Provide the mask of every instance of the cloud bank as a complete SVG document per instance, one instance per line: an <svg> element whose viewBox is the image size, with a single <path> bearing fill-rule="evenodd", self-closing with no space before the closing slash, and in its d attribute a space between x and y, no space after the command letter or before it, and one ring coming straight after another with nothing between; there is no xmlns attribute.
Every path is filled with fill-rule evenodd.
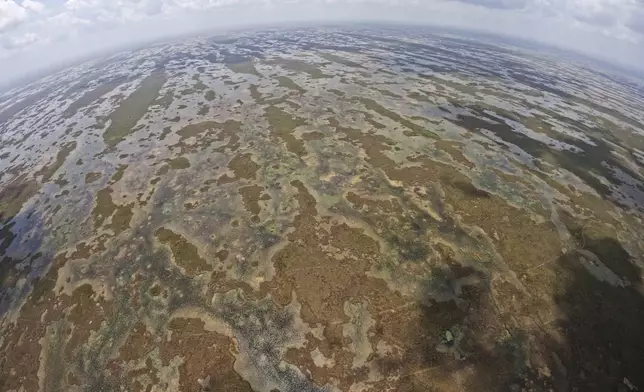
<svg viewBox="0 0 644 392"><path fill-rule="evenodd" d="M481 30L521 38L527 38L571 49L636 67L644 67L644 3L640 0L137 0L0 0L0 71L7 77L18 76L21 72L79 56L103 48L112 47L149 39L200 30L285 22L370 20L420 24L434 24Z"/></svg>

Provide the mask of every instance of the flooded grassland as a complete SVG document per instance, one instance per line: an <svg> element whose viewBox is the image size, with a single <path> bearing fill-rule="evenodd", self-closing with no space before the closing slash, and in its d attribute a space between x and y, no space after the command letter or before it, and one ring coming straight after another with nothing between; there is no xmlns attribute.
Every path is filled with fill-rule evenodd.
<svg viewBox="0 0 644 392"><path fill-rule="evenodd" d="M514 48L457 37L387 28L317 29L245 32L225 37L201 37L159 45L85 64L0 95L0 351L0 389L4 391L357 391L630 390L644 387L644 294L642 279L644 248L644 92L640 82Z"/></svg>

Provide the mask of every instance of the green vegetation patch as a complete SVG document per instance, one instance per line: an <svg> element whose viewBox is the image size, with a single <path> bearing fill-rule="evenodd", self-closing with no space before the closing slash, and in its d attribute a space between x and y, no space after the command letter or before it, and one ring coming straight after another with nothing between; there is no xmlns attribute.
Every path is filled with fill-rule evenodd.
<svg viewBox="0 0 644 392"><path fill-rule="evenodd" d="M247 74L256 75L254 76L262 77L263 75L259 73L255 67L253 60L243 60L245 61L227 63L226 66L232 71L236 73Z"/></svg>
<svg viewBox="0 0 644 392"><path fill-rule="evenodd" d="M205 99L208 101L212 101L216 99L216 93L212 90L207 90L205 94Z"/></svg>
<svg viewBox="0 0 644 392"><path fill-rule="evenodd" d="M169 165L171 169L175 170L179 170L186 169L190 167L190 161L185 157L179 157L173 159L169 161Z"/></svg>
<svg viewBox="0 0 644 392"><path fill-rule="evenodd" d="M68 118L72 116L80 109L90 105L104 95L112 91L119 86L124 82L122 79L118 79L100 85L93 89L84 93L83 95L69 105L62 115L63 117Z"/></svg>
<svg viewBox="0 0 644 392"><path fill-rule="evenodd" d="M320 56L321 57L329 61L341 64L346 66L358 68L364 68L363 66L357 63L340 56L334 54L328 53L321 53Z"/></svg>
<svg viewBox="0 0 644 392"><path fill-rule="evenodd" d="M294 82L291 78L285 76L281 76L277 78L277 79L279 83L279 86L285 87L292 90L302 93L306 92L306 90L301 87Z"/></svg>
<svg viewBox="0 0 644 392"><path fill-rule="evenodd" d="M23 174L16 178L9 184L0 190L0 220L7 222L19 213L25 203L40 190L40 184L34 180L27 180L27 175Z"/></svg>
<svg viewBox="0 0 644 392"><path fill-rule="evenodd" d="M306 152L303 141L294 137L292 133L298 126L305 125L306 121L303 119L292 115L275 106L270 106L265 109L266 116L271 128L271 132L277 136L286 143L287 150L300 156L306 154Z"/></svg>
<svg viewBox="0 0 644 392"><path fill-rule="evenodd" d="M268 62L273 65L278 65L288 70L305 73L314 79L328 78L332 78L332 75L324 74L321 70L317 65L306 62L299 60L293 59L278 58Z"/></svg>
<svg viewBox="0 0 644 392"><path fill-rule="evenodd" d="M384 107L372 99L363 97L359 97L354 99L363 104L368 109L376 112L381 115L401 124L409 129L419 136L425 136L435 138L440 138L437 134L419 125Z"/></svg>
<svg viewBox="0 0 644 392"><path fill-rule="evenodd" d="M101 178L102 174L99 172L89 172L91 173L87 173L85 177L85 183L89 184L94 182Z"/></svg>
<svg viewBox="0 0 644 392"><path fill-rule="evenodd" d="M145 114L158 96L160 90L167 80L165 74L161 72L157 72L152 74L144 79L139 88L122 101L116 109L110 114L109 118L111 121L110 125L103 134L104 143L109 147L114 147L124 140L126 136L133 132L133 128L136 124Z"/></svg>
<svg viewBox="0 0 644 392"><path fill-rule="evenodd" d="M114 203L111 195L113 191L111 187L107 187L98 191L96 197L96 204L91 213L94 223L95 227L99 227L103 225L104 221L113 214L117 207Z"/></svg>
<svg viewBox="0 0 644 392"><path fill-rule="evenodd" d="M62 144L61 148L57 154L56 159L53 164L47 165L37 172L36 171L35 176L39 176L42 175L42 183L49 181L59 168L63 165L67 158L70 153L76 148L77 144L75 141L73 141Z"/></svg>

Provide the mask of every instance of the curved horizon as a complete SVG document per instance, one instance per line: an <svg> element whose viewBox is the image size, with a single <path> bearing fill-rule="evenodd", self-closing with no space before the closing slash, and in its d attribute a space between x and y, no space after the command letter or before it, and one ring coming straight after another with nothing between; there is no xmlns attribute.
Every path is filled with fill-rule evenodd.
<svg viewBox="0 0 644 392"><path fill-rule="evenodd" d="M100 0L34 1L2 0L0 4L0 70L6 83L49 68L104 52L156 40L209 31L219 32L242 28L254 28L269 25L346 23L387 23L455 28L533 41L593 57L617 65L644 71L644 14L637 5L628 0L611 1L569 0L545 1L464 0L419 2L402 0L380 1L376 0L296 1L265 1L245 0L211 1L161 0L105 2Z"/></svg>

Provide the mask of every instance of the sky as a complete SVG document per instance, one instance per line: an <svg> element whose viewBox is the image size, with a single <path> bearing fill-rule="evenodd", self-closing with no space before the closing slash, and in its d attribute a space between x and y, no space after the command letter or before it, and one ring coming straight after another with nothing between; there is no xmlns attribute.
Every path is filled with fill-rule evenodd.
<svg viewBox="0 0 644 392"><path fill-rule="evenodd" d="M99 52L158 38L206 30L223 31L227 29L286 23L377 21L456 27L533 40L586 54L616 63L644 70L644 0L137 0L0 0L0 84L38 70Z"/></svg>

